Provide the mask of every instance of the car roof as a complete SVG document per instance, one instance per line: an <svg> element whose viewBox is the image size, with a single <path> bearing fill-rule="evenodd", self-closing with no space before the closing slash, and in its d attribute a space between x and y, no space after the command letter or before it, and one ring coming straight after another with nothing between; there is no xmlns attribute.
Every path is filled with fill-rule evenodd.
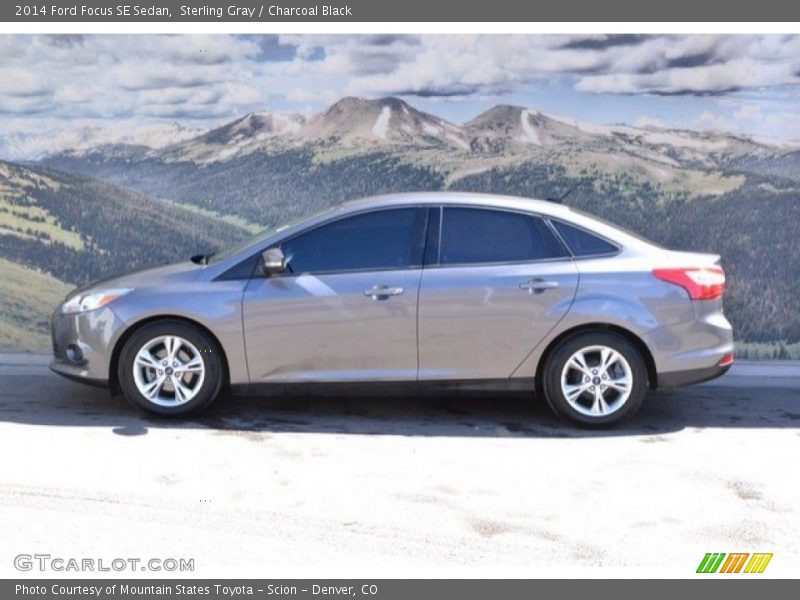
<svg viewBox="0 0 800 600"><path fill-rule="evenodd" d="M372 208L411 205L472 205L521 210L554 216L566 216L572 212L568 207L546 200L504 195L449 191L451 192L419 192L384 194L341 203L340 208L347 212Z"/></svg>
<svg viewBox="0 0 800 600"><path fill-rule="evenodd" d="M435 192L419 192L384 194L345 202L333 209L333 214L341 215L376 208L387 208L395 206L424 205L466 205L523 211L564 220L569 223L583 227L594 233L598 234L626 247L652 250L658 248L649 241L619 227L607 222L596 216L574 210L568 206L551 201L509 195L463 192Z"/></svg>

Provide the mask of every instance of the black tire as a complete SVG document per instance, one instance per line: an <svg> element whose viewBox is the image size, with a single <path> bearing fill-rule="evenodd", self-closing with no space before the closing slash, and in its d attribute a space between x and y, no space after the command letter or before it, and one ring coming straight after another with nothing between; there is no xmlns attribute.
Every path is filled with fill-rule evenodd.
<svg viewBox="0 0 800 600"><path fill-rule="evenodd" d="M133 333L121 350L117 370L119 386L123 396L132 404L138 408L152 414L171 417L180 417L198 413L206 408L216 399L224 383L225 372L223 359L217 343L204 330L183 321L166 319L148 323ZM163 406L148 399L138 388L134 376L134 361L138 351L151 341L161 336L178 336L193 345L199 352L205 371L203 379L194 396L185 403L172 406Z"/></svg>
<svg viewBox="0 0 800 600"><path fill-rule="evenodd" d="M640 409L648 389L648 374L645 362L638 349L624 337L615 333L603 331L579 333L562 341L550 354L545 363L542 380L542 385L546 401L556 415L578 426L589 428L606 428L617 424L631 417ZM609 414L598 416L588 415L576 409L567 399L562 389L561 378L565 365L576 352L592 346L604 346L612 349L621 354L630 367L632 382L629 396L618 408ZM591 395L586 402L587 395L582 395L578 403L591 404Z"/></svg>

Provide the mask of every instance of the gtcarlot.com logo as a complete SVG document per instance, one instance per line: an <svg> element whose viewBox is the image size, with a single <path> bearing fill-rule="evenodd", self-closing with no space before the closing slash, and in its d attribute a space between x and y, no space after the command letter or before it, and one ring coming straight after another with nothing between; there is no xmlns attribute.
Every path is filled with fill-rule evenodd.
<svg viewBox="0 0 800 600"><path fill-rule="evenodd" d="M696 570L697 573L718 573L722 574L745 573L753 574L758 573L763 573L772 558L773 553L706 553Z"/></svg>
<svg viewBox="0 0 800 600"><path fill-rule="evenodd" d="M14 557L14 566L19 571L30 571L79 572L122 572L126 571L135 572L147 571L186 572L194 571L194 559L178 558L150 558L132 557L107 559L102 558L76 557L54 557L49 554L20 554Z"/></svg>

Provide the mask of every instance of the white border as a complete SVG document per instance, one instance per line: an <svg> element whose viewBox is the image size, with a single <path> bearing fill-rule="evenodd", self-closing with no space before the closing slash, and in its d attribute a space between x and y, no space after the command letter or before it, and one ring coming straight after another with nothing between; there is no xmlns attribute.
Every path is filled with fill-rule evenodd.
<svg viewBox="0 0 800 600"><path fill-rule="evenodd" d="M302 34L365 34L384 33L407 34L697 34L777 34L800 33L800 22L729 23L639 22L502 22L495 23L432 22L294 22L272 21L248 22L66 22L0 23L0 34L45 34L68 33L107 34L269 34L291 33ZM497 566L480 569L465 567L426 568L422 567L389 567L369 568L349 566L312 568L280 567L270 569L270 575L285 578L365 577L367 571L371 580L385 577L418 578L500 578L519 577L523 578L558 577L583 578L703 578L694 573L695 564L701 559L687 548L686 564L657 567L578 567L573 565L515 568ZM205 565L194 574L180 574L188 577L231 576L264 577L265 573L257 573L249 568L222 571L212 565ZM768 572L758 578L800 577L799 573L786 568L784 561L772 560ZM58 573L59 578L68 579L86 577L85 573ZM776 548L776 559L781 557L781 548ZM123 573L122 576L136 578L134 574ZM55 577L55 573L46 573L44 577ZM149 577L159 577L154 572Z"/></svg>
<svg viewBox="0 0 800 600"><path fill-rule="evenodd" d="M0 33L7 34L89 33L122 34L140 33L145 34L183 33L200 34L249 33L343 34L406 33L445 34L598 34L775 34L800 33L800 22L731 23L635 22L507 22L490 23L484 22L469 23L453 22L434 23L394 22L293 22L271 21L249 22L160 22L156 23L111 21L107 22L38 22L20 23L8 22L0 23Z"/></svg>

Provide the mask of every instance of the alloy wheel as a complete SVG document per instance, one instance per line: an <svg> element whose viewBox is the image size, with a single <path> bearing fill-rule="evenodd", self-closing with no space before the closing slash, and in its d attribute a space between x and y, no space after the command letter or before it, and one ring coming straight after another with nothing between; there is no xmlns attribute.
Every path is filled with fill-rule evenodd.
<svg viewBox="0 0 800 600"><path fill-rule="evenodd" d="M172 335L164 335L152 339L143 345L136 354L133 365L133 378L138 390L147 401L163 407L172 407L185 404L193 399L202 387L206 370L202 355L192 343L181 337Z"/></svg>
<svg viewBox="0 0 800 600"><path fill-rule="evenodd" d="M566 361L561 374L561 390L566 400L572 408L584 415L591 417L603 417L617 412L628 401L633 385L633 377L632 370L628 362L622 354L610 347L602 345L593 345L579 349Z"/></svg>

